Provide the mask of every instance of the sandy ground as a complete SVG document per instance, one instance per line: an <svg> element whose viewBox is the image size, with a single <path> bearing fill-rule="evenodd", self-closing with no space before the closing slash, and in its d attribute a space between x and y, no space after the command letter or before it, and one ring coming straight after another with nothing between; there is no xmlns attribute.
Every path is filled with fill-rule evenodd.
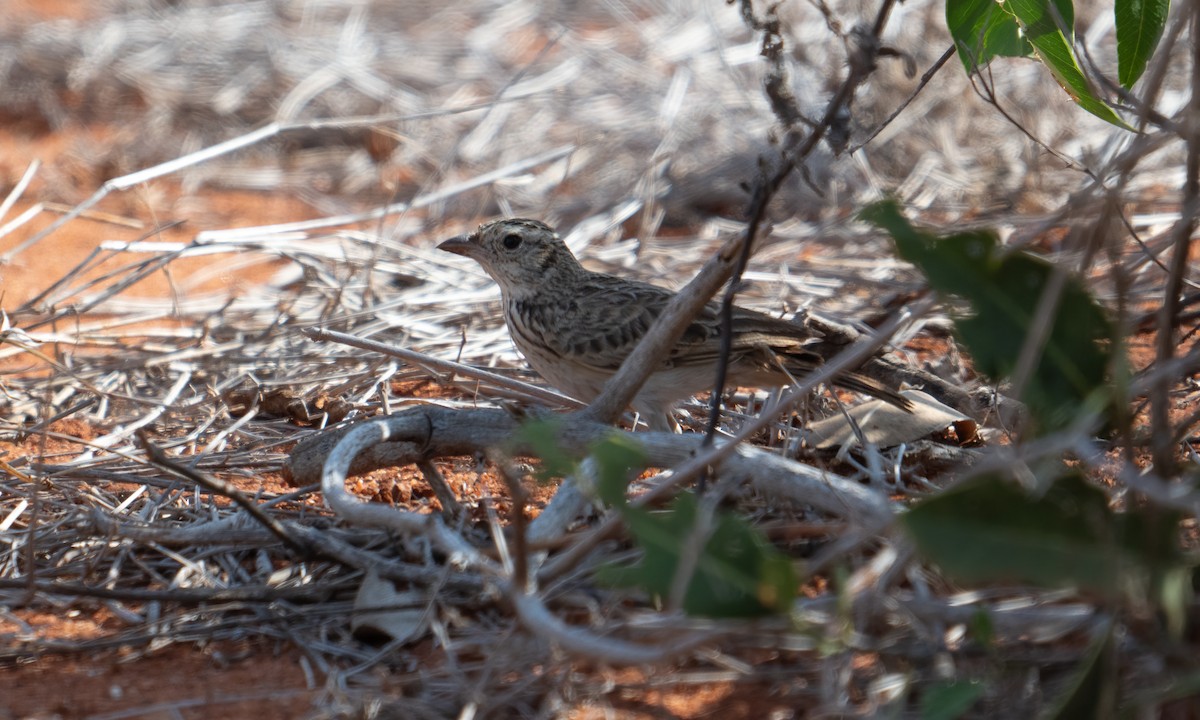
<svg viewBox="0 0 1200 720"><path fill-rule="evenodd" d="M302 648L258 640L138 645L102 644L89 651L45 655L0 669L0 720L23 718L255 718L259 720L305 717L329 698L321 676L313 672ZM185 195L175 182L166 179L107 197L89 215L68 225L0 265L0 308L8 310L23 305L105 243L144 239L186 243L196 232L316 218L320 214L304 202L284 194L205 190ZM0 239L0 255L12 251L97 189L109 177L79 157L89 149L113 141L113 127L77 125L53 133L26 118L0 118L0 199L8 192L35 159L43 164L32 185L0 222L1 226L40 202L48 203L33 220ZM622 687L608 701L626 717L768 717L771 712L797 708L770 696L768 687L724 682L661 684L637 670L614 672L592 669L598 680ZM0 633L28 633L73 645L114 635L124 625L103 602L82 603L60 613L19 608L0 614ZM197 272L206 278L197 288L232 293L270 278L278 266L271 262L214 271L211 259L195 258L172 263L171 271L154 274L126 290L128 297L165 298ZM428 501L415 469L379 471L357 481L353 489L363 496L403 503ZM11 0L3 7L8 13L86 17L90 4L68 0ZM471 485L472 498L505 495L505 490L490 477L478 485L467 463L445 468L452 482ZM113 251L84 275L93 278L148 256ZM269 475L242 482L242 490L278 493L290 490L279 476ZM1148 334L1131 340L1133 365L1143 368L1154 356ZM23 444L0 444L0 459L46 450L31 440ZM426 642L409 651L416 662L438 662L439 655ZM4 365L6 371L36 368L36 362L21 360ZM62 430L86 438L92 429L75 424ZM549 489L531 487L535 506L546 499ZM865 652L854 662L867 669L876 661ZM935 345L919 350L922 357L935 356L944 349ZM755 664L770 665L777 657L750 658ZM583 707L573 717L601 717ZM441 391L433 386L417 390L435 396Z"/></svg>

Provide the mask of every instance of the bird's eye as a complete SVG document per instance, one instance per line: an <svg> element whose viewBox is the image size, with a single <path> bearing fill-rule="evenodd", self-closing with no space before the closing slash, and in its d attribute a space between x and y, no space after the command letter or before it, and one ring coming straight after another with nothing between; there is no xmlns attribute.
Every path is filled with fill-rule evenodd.
<svg viewBox="0 0 1200 720"><path fill-rule="evenodd" d="M511 250L515 249L522 243L522 238L520 234L516 233L510 233L503 238L502 243L505 248Z"/></svg>

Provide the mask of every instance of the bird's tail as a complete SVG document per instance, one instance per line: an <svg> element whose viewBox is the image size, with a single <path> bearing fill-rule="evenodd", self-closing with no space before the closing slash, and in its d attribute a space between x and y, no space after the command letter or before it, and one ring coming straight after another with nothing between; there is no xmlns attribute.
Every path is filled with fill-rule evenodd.
<svg viewBox="0 0 1200 720"><path fill-rule="evenodd" d="M913 402L908 398L874 378L858 373L846 373L834 378L834 384L850 390L866 394L884 401L901 409L911 412L914 407Z"/></svg>
<svg viewBox="0 0 1200 720"><path fill-rule="evenodd" d="M881 381L860 372L848 371L834 377L833 384L846 389L872 396L906 411L912 411L914 406L912 401ZM794 378L801 378L823 363L822 357L807 349L798 353L792 352L778 353L775 358L785 372Z"/></svg>

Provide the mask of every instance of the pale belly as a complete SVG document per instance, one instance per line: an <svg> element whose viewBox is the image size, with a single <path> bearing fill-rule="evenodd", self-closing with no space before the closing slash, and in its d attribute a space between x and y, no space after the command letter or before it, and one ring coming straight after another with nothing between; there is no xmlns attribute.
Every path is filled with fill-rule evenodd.
<svg viewBox="0 0 1200 720"><path fill-rule="evenodd" d="M688 368L665 368L654 373L648 378L631 404L655 429L670 429L667 418L671 409L681 400L710 388L716 377L710 368ZM531 367L549 384L565 394L584 402L589 402L598 396L613 373L608 372L560 357L521 341L514 336L515 343Z"/></svg>

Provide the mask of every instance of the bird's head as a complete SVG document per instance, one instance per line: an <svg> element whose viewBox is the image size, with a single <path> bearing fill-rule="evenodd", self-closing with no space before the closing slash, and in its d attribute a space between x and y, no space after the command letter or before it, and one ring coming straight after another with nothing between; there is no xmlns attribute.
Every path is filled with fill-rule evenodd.
<svg viewBox="0 0 1200 720"><path fill-rule="evenodd" d="M549 283L570 282L575 274L584 271L576 259L554 230L540 221L512 217L483 224L474 233L449 239L438 245L438 249L475 259L506 293L517 296L543 288Z"/></svg>

